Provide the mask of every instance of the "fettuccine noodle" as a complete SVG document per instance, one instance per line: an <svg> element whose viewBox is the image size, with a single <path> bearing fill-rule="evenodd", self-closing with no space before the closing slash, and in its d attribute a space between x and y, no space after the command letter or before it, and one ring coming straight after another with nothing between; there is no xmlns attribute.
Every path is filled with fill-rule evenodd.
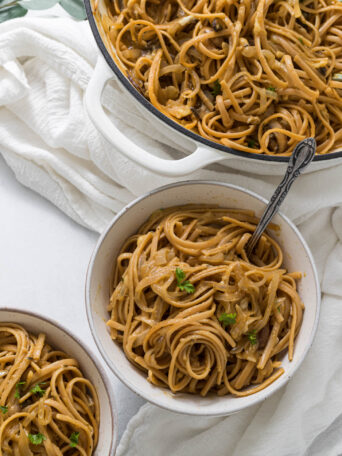
<svg viewBox="0 0 342 456"><path fill-rule="evenodd" d="M63 352L54 349L47 344L45 334L41 333L37 336L27 332L22 326L10 323L0 323L0 456L29 456L38 455L54 456L71 455L91 456L97 444L99 423L99 403L96 391L91 382L85 378L79 368L77 361Z"/></svg>
<svg viewBox="0 0 342 456"><path fill-rule="evenodd" d="M337 0L200 0L105 0L106 12L100 10L95 0L94 14L101 22L116 62L132 83L157 109L180 124L205 138L235 149L252 153L290 155L297 142L307 137L315 137L318 145L317 154L325 154L342 147L342 2Z"/></svg>
<svg viewBox="0 0 342 456"><path fill-rule="evenodd" d="M250 260L246 257L245 246L258 221L252 211L227 209L204 206L185 206L165 209L155 212L137 233L126 241L117 259L112 296L109 304L110 318L107 323L110 328L112 338L121 344L128 359L145 372L149 381L156 385L169 388L173 392L186 392L207 395L210 391L222 395L230 393L240 397L252 394L266 387L284 373L280 361L286 350L291 361L293 358L295 338L300 328L304 306L296 290L296 280L301 277L301 273L288 273L283 266L283 253L276 241L266 234L262 236Z"/></svg>

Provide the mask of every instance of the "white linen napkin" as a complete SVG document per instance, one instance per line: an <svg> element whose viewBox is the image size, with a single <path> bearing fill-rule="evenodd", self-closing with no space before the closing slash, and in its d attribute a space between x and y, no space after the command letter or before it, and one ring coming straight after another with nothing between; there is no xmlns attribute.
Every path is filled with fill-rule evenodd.
<svg viewBox="0 0 342 456"><path fill-rule="evenodd" d="M87 23L79 23L67 18L21 18L0 25L0 152L20 182L46 197L77 222L100 233L118 210L137 195L174 180L151 173L124 158L105 141L92 125L83 109L83 95L99 53ZM336 456L342 453L342 437L339 431L342 421L342 358L340 354L342 313L342 165L330 169L303 176L295 184L284 204L283 211L298 224L313 251L322 281L324 296L318 333L311 351L299 371L287 386L261 405L227 418L194 418L172 414L151 405L145 405L129 425L118 449L118 456L158 456L165 454L172 456L247 455L312 456L319 455ZM135 108L114 82L105 89L104 103L115 123L131 138L157 155L165 157L176 156L175 151L166 144L166 140ZM240 173L221 165L192 173L188 178L220 180L246 187L266 197L270 196L279 181L279 177L264 177Z"/></svg>

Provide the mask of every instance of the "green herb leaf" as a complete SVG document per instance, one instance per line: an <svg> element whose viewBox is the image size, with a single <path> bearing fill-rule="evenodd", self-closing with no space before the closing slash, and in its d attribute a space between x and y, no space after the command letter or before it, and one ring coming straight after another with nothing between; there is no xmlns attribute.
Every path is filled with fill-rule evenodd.
<svg viewBox="0 0 342 456"><path fill-rule="evenodd" d="M195 292L195 288L193 284L192 285L189 281L185 281L180 287L180 288L183 292L184 289L188 294L191 294Z"/></svg>
<svg viewBox="0 0 342 456"><path fill-rule="evenodd" d="M21 6L15 2L12 2L7 5L0 4L0 23L4 22L10 19L21 17L25 16L27 13L27 9ZM9 6L12 5L14 6Z"/></svg>
<svg viewBox="0 0 342 456"><path fill-rule="evenodd" d="M73 17L79 20L83 20L87 18L86 13L84 5L83 0L60 0L59 2L62 7Z"/></svg>
<svg viewBox="0 0 342 456"><path fill-rule="evenodd" d="M0 409L3 414L6 414L8 411L8 407L6 406L0 406Z"/></svg>
<svg viewBox="0 0 342 456"><path fill-rule="evenodd" d="M221 94L222 94L222 90L221 85L219 81L220 80L216 80L213 84L212 93L212 95L216 97L217 96Z"/></svg>
<svg viewBox="0 0 342 456"><path fill-rule="evenodd" d="M43 10L48 9L52 7L59 2L57 1L59 0L19 0L18 3L19 4L23 7L29 10Z"/></svg>
<svg viewBox="0 0 342 456"><path fill-rule="evenodd" d="M46 437L42 434L41 433L35 434L30 434L29 432L28 437L29 439L32 444L37 445L38 445L42 444L45 439L46 441Z"/></svg>
<svg viewBox="0 0 342 456"><path fill-rule="evenodd" d="M342 83L342 73L335 73L332 78L335 81L341 81Z"/></svg>
<svg viewBox="0 0 342 456"><path fill-rule="evenodd" d="M225 327L229 325L232 325L236 323L236 318L237 314L236 313L232 313L226 314L228 313L222 313L219 317L219 321L223 323L221 324Z"/></svg>
<svg viewBox="0 0 342 456"><path fill-rule="evenodd" d="M72 447L76 447L78 445L78 441L80 433L78 432L73 432L70 437L70 446Z"/></svg>
<svg viewBox="0 0 342 456"><path fill-rule="evenodd" d="M62 7L73 17L78 20L82 20L86 19L86 13L83 1L81 0L0 0L0 23L8 20L26 15L28 10L44 10L52 7L59 2Z"/></svg>
<svg viewBox="0 0 342 456"><path fill-rule="evenodd" d="M26 382L25 381L21 381L16 384L16 390L15 395L14 397L18 399L20 399L21 395L20 389L21 391L21 386L25 385Z"/></svg>
<svg viewBox="0 0 342 456"><path fill-rule="evenodd" d="M183 270L182 269L177 267L176 270L175 275L176 273L177 284L179 287L179 284L183 282L185 278L185 274Z"/></svg>
<svg viewBox="0 0 342 456"><path fill-rule="evenodd" d="M271 86L266 89L266 95L270 96L268 97L277 98L278 96L277 91L278 90L274 87Z"/></svg>
<svg viewBox="0 0 342 456"><path fill-rule="evenodd" d="M35 385L33 388L32 387L30 391L35 394L37 394L41 397L45 394L45 390L41 389L40 384Z"/></svg>
<svg viewBox="0 0 342 456"><path fill-rule="evenodd" d="M251 330L247 335L249 340L251 344L251 345L255 345L257 342L258 341L256 332L255 330Z"/></svg>
<svg viewBox="0 0 342 456"><path fill-rule="evenodd" d="M194 293L195 289L194 285L192 284L187 280L185 282L185 275L184 271L180 268L177 267L175 272L177 283L178 288L182 291L186 291L189 295L190 294Z"/></svg>
<svg viewBox="0 0 342 456"><path fill-rule="evenodd" d="M300 38L298 39L301 44L304 45L304 42L302 38Z"/></svg>
<svg viewBox="0 0 342 456"><path fill-rule="evenodd" d="M248 147L253 148L259 147L258 146L257 141L252 138L250 139L249 139L247 143Z"/></svg>

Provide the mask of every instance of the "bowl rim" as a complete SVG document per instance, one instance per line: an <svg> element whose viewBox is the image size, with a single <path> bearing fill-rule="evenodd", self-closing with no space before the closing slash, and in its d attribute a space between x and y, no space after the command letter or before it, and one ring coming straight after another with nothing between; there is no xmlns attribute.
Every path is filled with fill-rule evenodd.
<svg viewBox="0 0 342 456"><path fill-rule="evenodd" d="M0 316L2 311L10 312L22 315L27 315L48 323L54 326L60 331L65 333L87 354L94 364L102 380L107 395L109 399L112 422L111 430L112 438L110 449L109 456L115 456L117 447L118 433L118 415L116 403L112 389L112 387L107 374L103 368L94 352L88 345L73 334L61 324L55 320L41 315L33 311L14 308L5 306L0 308ZM25 323L21 325L25 328ZM8 323L13 323L15 322L8 321ZM47 333L47 340L49 337Z"/></svg>
<svg viewBox="0 0 342 456"><path fill-rule="evenodd" d="M219 143L217 143L187 129L161 112L151 103L132 85L124 74L120 69L110 54L100 34L92 9L91 0L84 0L85 7L88 20L92 33L99 49L107 63L117 78L126 90L134 97L136 101L156 117L163 123L172 129L185 136L192 139L197 143L201 143L209 147L241 158L254 159L258 161L272 163L287 163L289 160L289 156L280 156L247 152L234 149ZM318 162L340 158L342 157L342 150L314 156L313 162Z"/></svg>
<svg viewBox="0 0 342 456"><path fill-rule="evenodd" d="M217 181L205 180L186 180L165 185L152 190L138 197L125 206L112 220L100 236L95 246L88 265L86 277L85 290L85 300L86 312L90 329L96 345L101 355L110 369L117 377L123 383L136 394L145 400L157 406L170 411L187 415L200 416L226 416L236 412L241 411L266 399L270 396L269 388L266 388L251 396L252 400L248 403L239 406L231 407L231 410L224 412L206 411L204 415L199 409L190 411L175 409L171 405L161 404L151 395L140 389L137 391L135 384L116 367L115 363L112 363L103 346L95 328L90 297L90 289L91 279L97 255L105 239L112 230L119 219L124 216L127 211L135 206L142 201L157 193L176 187L192 185L212 185L220 187L224 187L242 192L257 199L266 205L268 202L265 198L252 191L236 185ZM286 385L288 381L296 372L301 365L312 345L317 329L319 319L321 302L321 292L317 269L315 263L313 256L305 240L299 230L289 218L279 210L278 215L288 224L303 246L312 269L316 291L316 300L317 304L316 308L315 319L311 329L309 340L303 352L298 360L294 370L291 374L285 373L274 382L275 385L272 394L276 393L279 389ZM238 398L235 398L238 404Z"/></svg>

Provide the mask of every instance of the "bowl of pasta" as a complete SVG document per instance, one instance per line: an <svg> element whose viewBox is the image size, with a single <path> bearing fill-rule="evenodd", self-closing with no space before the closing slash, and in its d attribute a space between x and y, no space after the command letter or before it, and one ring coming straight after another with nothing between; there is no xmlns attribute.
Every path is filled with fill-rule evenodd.
<svg viewBox="0 0 342 456"><path fill-rule="evenodd" d="M68 454L80 454L90 456L114 456L117 440L117 420L116 407L110 380L93 353L72 334L58 323L31 312L2 308L0 312L0 446L3 454L43 454L47 455Z"/></svg>
<svg viewBox="0 0 342 456"><path fill-rule="evenodd" d="M187 181L162 187L137 199L122 210L99 239L90 262L86 283L86 309L91 330L99 350L111 370L131 389L150 402L178 413L212 416L228 415L262 401L286 384L301 364L313 340L318 321L320 304L320 288L314 261L304 239L294 225L281 213L276 215L249 258L246 254L245 247L267 203L263 198L245 189L219 182Z"/></svg>
<svg viewBox="0 0 342 456"><path fill-rule="evenodd" d="M101 53L85 94L85 105L89 116L97 128L117 150L142 166L160 174L175 176L186 175L213 162L220 162L233 168L261 174L283 175L289 156L299 140L314 136L317 143L317 153L309 172L333 166L342 161L342 53L340 42L342 31L342 4L337 0L311 0L295 1L290 4L275 0L244 0L237 2L215 2L186 0L146 1L133 1L85 0L88 19L95 39ZM111 95L118 98L118 104L124 105L126 99L166 137L170 138L174 147L179 146L187 155L179 160L167 160L154 155L126 135L110 120L100 101L104 87L114 76L120 89Z"/></svg>

